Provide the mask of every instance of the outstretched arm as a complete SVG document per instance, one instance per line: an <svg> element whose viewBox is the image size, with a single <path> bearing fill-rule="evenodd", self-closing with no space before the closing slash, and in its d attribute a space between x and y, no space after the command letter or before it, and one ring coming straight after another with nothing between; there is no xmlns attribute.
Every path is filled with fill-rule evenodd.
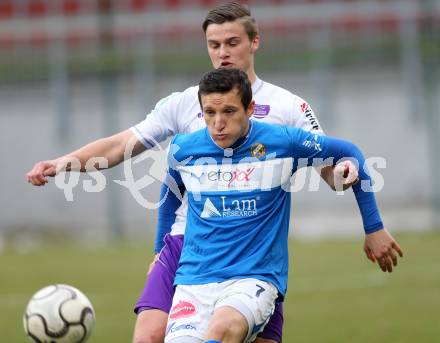
<svg viewBox="0 0 440 343"><path fill-rule="evenodd" d="M128 129L112 136L96 140L70 153L52 160L41 161L35 164L33 168L26 174L28 182L36 186L44 186L48 181L47 177L53 177L61 170L75 170L85 172L87 163L93 158L102 157L107 162L105 167L101 165L94 165L95 169L99 169L110 168L120 163L125 159L132 157L140 153L146 149L144 145L137 139L130 129Z"/></svg>
<svg viewBox="0 0 440 343"><path fill-rule="evenodd" d="M403 252L397 243L384 227L376 203L375 197L371 187L372 181L365 163L365 160L361 152L355 145L350 142L328 137L316 135L303 131L298 130L296 131L291 131L292 143L294 147L292 155L297 158L302 158L306 157L310 166L315 158L325 159L332 158L336 161L349 158L357 161L359 167L359 182L352 187L360 210L366 235L364 250L370 260L378 262L380 267L383 271L391 272L393 266L397 265L397 254L403 257Z"/></svg>

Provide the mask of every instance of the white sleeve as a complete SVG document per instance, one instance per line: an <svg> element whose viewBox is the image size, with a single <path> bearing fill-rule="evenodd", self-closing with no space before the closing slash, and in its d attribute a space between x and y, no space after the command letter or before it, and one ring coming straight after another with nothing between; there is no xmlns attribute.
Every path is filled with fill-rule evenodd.
<svg viewBox="0 0 440 343"><path fill-rule="evenodd" d="M324 133L319 122L310 105L304 100L298 96L294 95L294 100L292 117L292 121L291 125L294 127L297 127L307 131L314 131L317 133L323 134Z"/></svg>
<svg viewBox="0 0 440 343"><path fill-rule="evenodd" d="M132 131L140 142L142 142L148 149L167 138L176 134L179 130L177 118L177 111L178 105L183 93L176 92L160 100L155 107L147 116L144 120L131 128Z"/></svg>

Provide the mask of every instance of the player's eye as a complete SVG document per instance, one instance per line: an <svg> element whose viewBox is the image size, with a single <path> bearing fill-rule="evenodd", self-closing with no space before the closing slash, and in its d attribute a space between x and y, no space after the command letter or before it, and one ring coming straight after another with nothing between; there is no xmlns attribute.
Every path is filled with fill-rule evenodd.
<svg viewBox="0 0 440 343"><path fill-rule="evenodd" d="M212 43L208 45L210 46L209 47L212 49L218 49L219 48L219 44Z"/></svg>

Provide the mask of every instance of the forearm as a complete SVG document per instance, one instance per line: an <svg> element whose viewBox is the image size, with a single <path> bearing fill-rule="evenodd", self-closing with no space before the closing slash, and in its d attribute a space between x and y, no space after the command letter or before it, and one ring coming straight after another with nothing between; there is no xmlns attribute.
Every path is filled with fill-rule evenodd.
<svg viewBox="0 0 440 343"><path fill-rule="evenodd" d="M371 233L383 229L383 223L377 206L374 192L372 190L372 181L365 163L365 159L361 151L353 143L348 143L347 148L347 155L355 160L359 166L359 182L352 187L356 199L362 218L365 233Z"/></svg>
<svg viewBox="0 0 440 343"><path fill-rule="evenodd" d="M368 233L374 232L383 228L383 224L376 203L375 196L371 188L371 179L366 168L364 156L356 146L350 142L328 137L322 137L323 149L321 157L327 158L331 157L334 158L333 163L339 162L342 159L351 159L360 166L358 172L360 182L353 186L353 190L359 207L363 222L365 232Z"/></svg>
<svg viewBox="0 0 440 343"><path fill-rule="evenodd" d="M362 189L361 182L353 187L353 191L363 220L364 230L366 234L372 233L380 230L384 228L383 222L382 221L378 210L374 193L371 191L363 191Z"/></svg>
<svg viewBox="0 0 440 343"><path fill-rule="evenodd" d="M85 171L93 166L94 169L104 169L113 167L125 160L127 158L132 157L145 150L145 147L138 141L130 130L126 130L112 136L99 139L88 144L70 153L56 159L57 169L64 168L67 170ZM94 158L102 158L105 163L101 163L95 162Z"/></svg>

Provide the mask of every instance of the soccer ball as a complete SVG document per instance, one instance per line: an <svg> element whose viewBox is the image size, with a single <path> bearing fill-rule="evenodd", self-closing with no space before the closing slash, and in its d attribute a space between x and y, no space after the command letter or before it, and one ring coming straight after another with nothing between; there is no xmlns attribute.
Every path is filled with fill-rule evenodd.
<svg viewBox="0 0 440 343"><path fill-rule="evenodd" d="M87 297L79 290L71 286L61 284L46 286L33 295L26 308L23 318L24 329L27 335L33 342L42 343L74 343L85 342L90 335L95 322L95 315L93 307Z"/></svg>

